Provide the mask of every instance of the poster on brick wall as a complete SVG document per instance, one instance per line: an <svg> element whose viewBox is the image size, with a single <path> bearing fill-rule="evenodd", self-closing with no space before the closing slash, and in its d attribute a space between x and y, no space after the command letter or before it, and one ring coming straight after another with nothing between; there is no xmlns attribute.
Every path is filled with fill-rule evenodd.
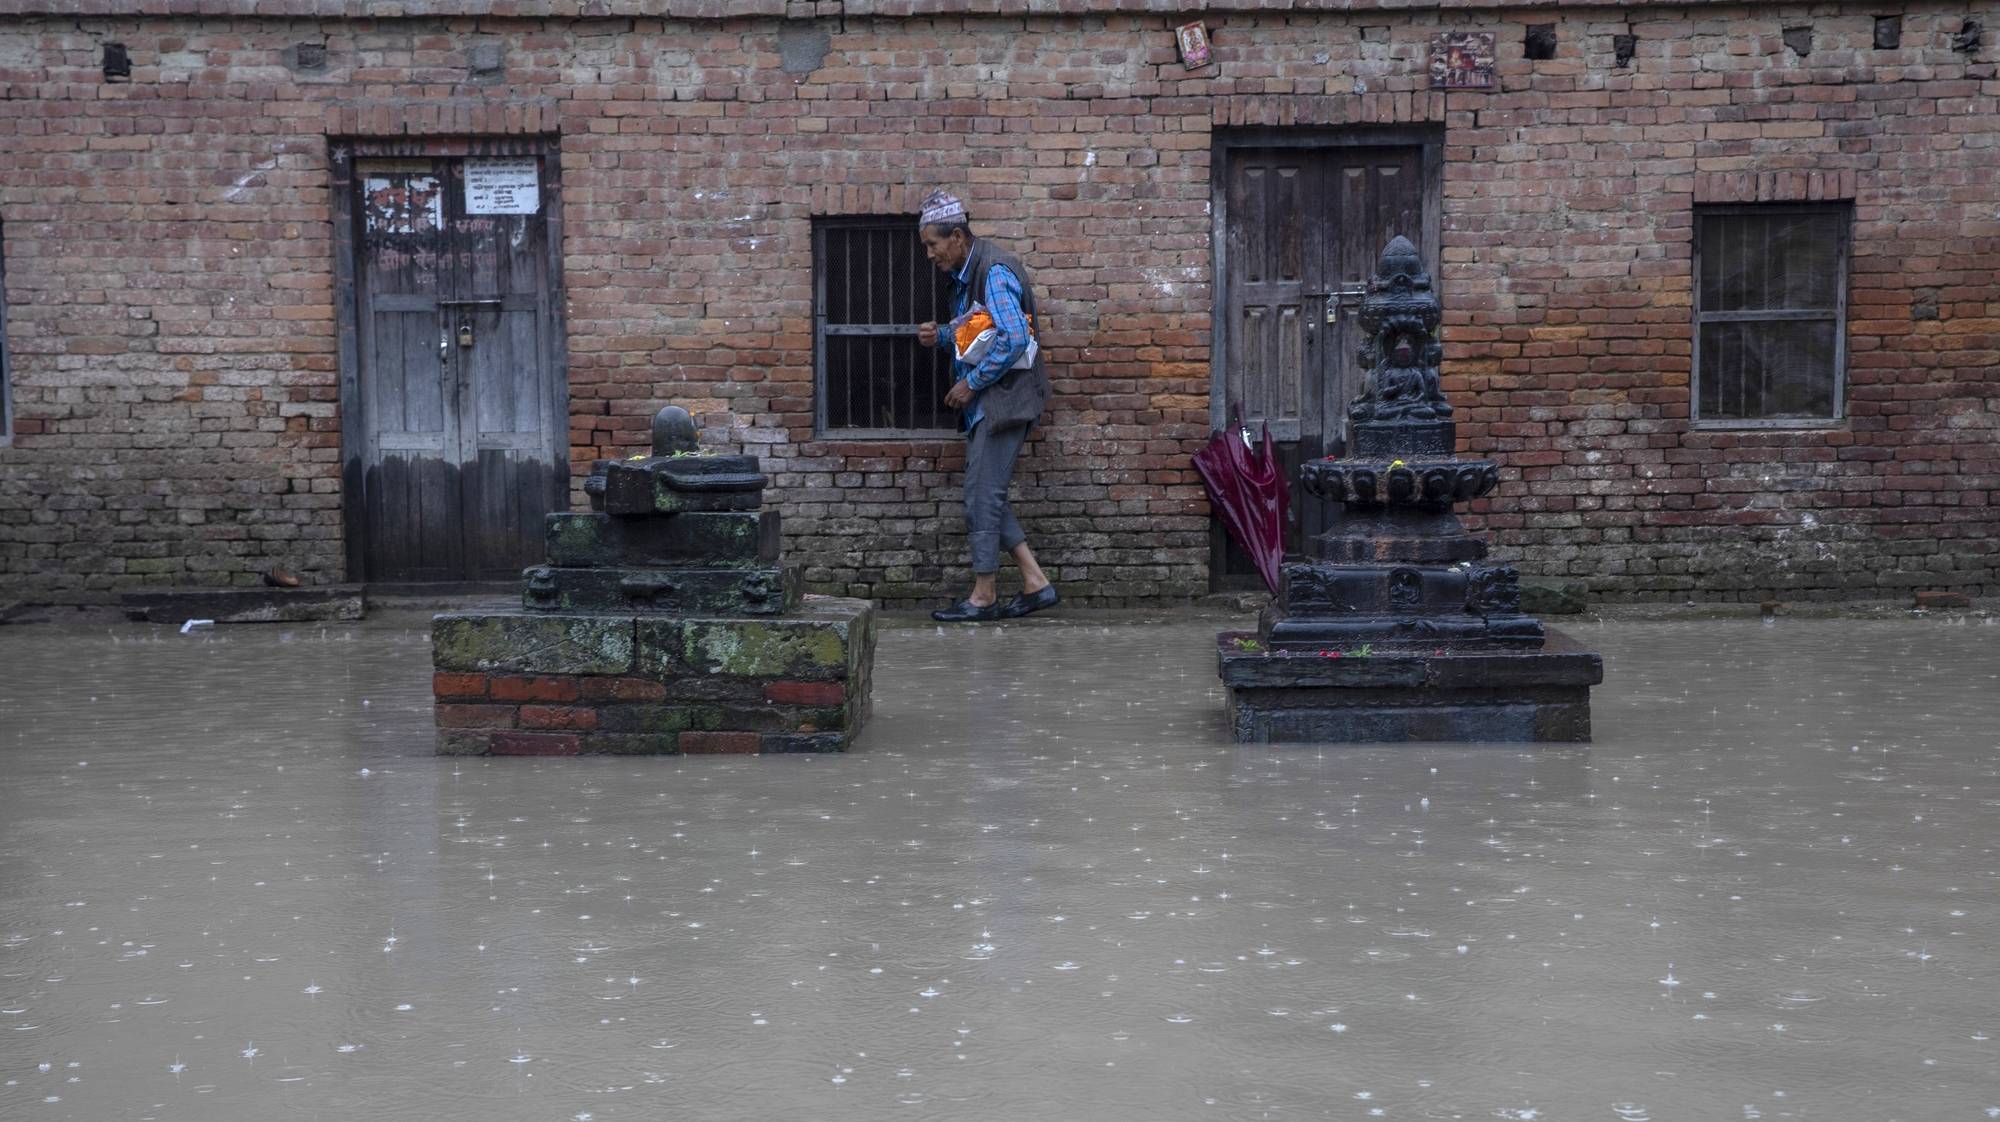
<svg viewBox="0 0 2000 1122"><path fill-rule="evenodd" d="M1495 35L1490 32L1459 33L1447 32L1433 36L1430 47L1430 83L1433 88L1452 90L1489 90L1494 88L1494 73Z"/></svg>
<svg viewBox="0 0 2000 1122"><path fill-rule="evenodd" d="M1209 39L1204 23L1194 22L1176 27L1176 38L1178 50L1185 69L1194 70L1207 65L1212 60Z"/></svg>
<svg viewBox="0 0 2000 1122"><path fill-rule="evenodd" d="M466 158L464 166L466 213L471 215L494 214L533 214L539 211L539 160L533 157Z"/></svg>

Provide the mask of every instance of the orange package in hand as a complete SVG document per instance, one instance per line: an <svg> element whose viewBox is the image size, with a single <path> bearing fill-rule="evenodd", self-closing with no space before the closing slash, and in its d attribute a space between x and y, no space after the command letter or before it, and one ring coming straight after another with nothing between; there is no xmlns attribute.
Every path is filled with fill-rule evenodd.
<svg viewBox="0 0 2000 1122"><path fill-rule="evenodd" d="M971 366L977 366L999 338L1001 333L991 314L981 304L974 304L966 313L950 324L955 354L959 361ZM1039 347L1033 335L1033 317L1029 316L1030 337L1026 348L1012 365L1012 369L1026 369L1033 366Z"/></svg>

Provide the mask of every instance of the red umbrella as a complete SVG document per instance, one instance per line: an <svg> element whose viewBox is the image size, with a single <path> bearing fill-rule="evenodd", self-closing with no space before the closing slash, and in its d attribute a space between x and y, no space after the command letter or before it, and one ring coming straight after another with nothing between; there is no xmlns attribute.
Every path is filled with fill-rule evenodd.
<svg viewBox="0 0 2000 1122"><path fill-rule="evenodd" d="M1290 489L1275 453L1267 423L1263 427L1261 446L1253 451L1239 422L1233 416L1227 428L1213 434L1209 443L1192 458L1206 486L1212 508L1233 540L1252 558L1272 594L1278 593Z"/></svg>

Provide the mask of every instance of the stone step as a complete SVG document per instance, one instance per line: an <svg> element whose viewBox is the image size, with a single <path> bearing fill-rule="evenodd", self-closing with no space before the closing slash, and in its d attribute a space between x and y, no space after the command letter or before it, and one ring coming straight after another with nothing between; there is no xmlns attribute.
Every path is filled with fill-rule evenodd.
<svg viewBox="0 0 2000 1122"><path fill-rule="evenodd" d="M361 619L365 610L361 587L355 584L297 588L250 587L236 588L177 588L129 592L121 595L121 604L128 617L149 622L179 624L191 619L205 619L220 623L349 621Z"/></svg>
<svg viewBox="0 0 2000 1122"><path fill-rule="evenodd" d="M1544 626L1533 617L1511 613L1482 616L1465 614L1454 616L1410 615L1357 615L1337 617L1280 617L1264 619L1260 627L1263 640L1272 647L1308 651L1375 644L1401 648L1478 647L1496 646L1533 648L1543 643Z"/></svg>
<svg viewBox="0 0 2000 1122"><path fill-rule="evenodd" d="M777 565L781 547L781 518L776 510L757 511L695 512L653 517L619 517L601 513L559 513L548 515L545 530L548 565L559 567L652 566L714 568Z"/></svg>
<svg viewBox="0 0 2000 1122"><path fill-rule="evenodd" d="M752 568L575 568L544 565L524 571L523 608L537 612L599 612L775 616L799 605L803 592L802 572L798 566L771 566Z"/></svg>
<svg viewBox="0 0 2000 1122"><path fill-rule="evenodd" d="M1254 634L1237 632L1218 635L1219 673L1227 692L1227 723L1236 742L1585 742L1591 739L1589 689L1603 680L1602 658L1559 632L1550 632L1541 649L1467 649L1366 651L1358 648L1300 651L1275 650Z"/></svg>
<svg viewBox="0 0 2000 1122"><path fill-rule="evenodd" d="M1288 562L1282 567L1280 592L1275 602L1287 616L1344 616L1410 613L1439 616L1506 614L1519 612L1521 602L1518 572L1513 566L1469 563L1461 565L1341 565L1324 562Z"/></svg>

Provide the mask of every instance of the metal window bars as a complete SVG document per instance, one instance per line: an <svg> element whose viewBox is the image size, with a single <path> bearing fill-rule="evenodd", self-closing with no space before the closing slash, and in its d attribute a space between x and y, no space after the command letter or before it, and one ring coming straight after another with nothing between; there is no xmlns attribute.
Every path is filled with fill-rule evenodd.
<svg viewBox="0 0 2000 1122"><path fill-rule="evenodd" d="M914 219L902 215L818 219L814 227L816 399L819 431L858 439L948 435L956 431L955 415L942 402L952 382L949 355L943 348L925 348L916 341L917 323L950 318L951 282L926 259Z"/></svg>
<svg viewBox="0 0 2000 1122"><path fill-rule="evenodd" d="M1693 421L1741 428L1826 424L1843 416L1845 299L1850 211L1846 205L1775 205L1699 207L1696 215Z"/></svg>

